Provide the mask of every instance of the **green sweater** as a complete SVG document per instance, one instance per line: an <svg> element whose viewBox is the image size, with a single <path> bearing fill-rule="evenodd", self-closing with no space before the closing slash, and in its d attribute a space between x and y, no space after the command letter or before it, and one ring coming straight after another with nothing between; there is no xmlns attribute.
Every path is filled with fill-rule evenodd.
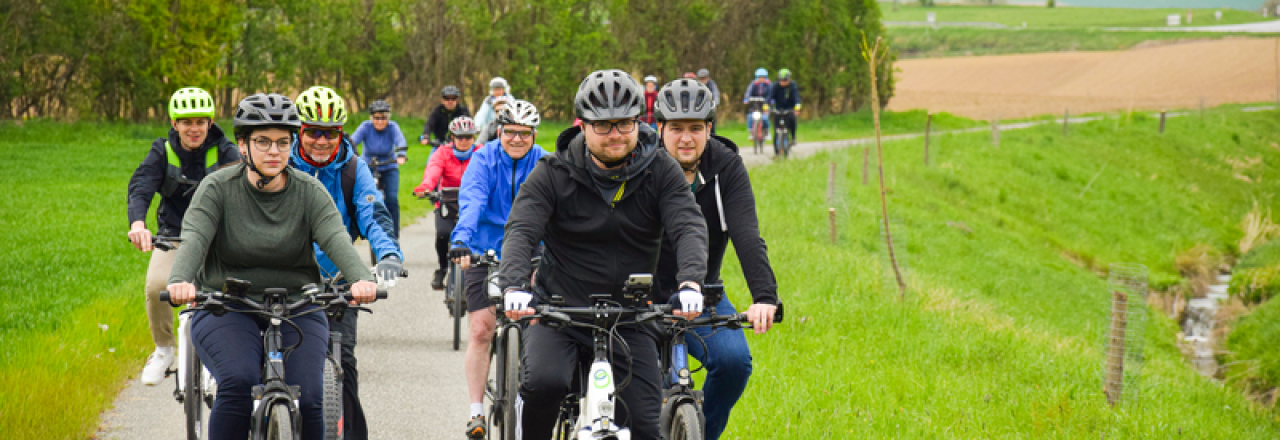
<svg viewBox="0 0 1280 440"><path fill-rule="evenodd" d="M286 168L288 179L280 192L262 192L251 184L246 174L246 164L217 171L203 179L196 191L183 221L180 245L168 283L193 282L200 291L221 291L226 277L234 277L252 282L251 298L261 302L265 288L288 288L294 301L299 299L302 285L322 282L312 244L316 243L332 259L348 280L373 280L372 274L353 246L333 199L318 180L291 167Z"/></svg>

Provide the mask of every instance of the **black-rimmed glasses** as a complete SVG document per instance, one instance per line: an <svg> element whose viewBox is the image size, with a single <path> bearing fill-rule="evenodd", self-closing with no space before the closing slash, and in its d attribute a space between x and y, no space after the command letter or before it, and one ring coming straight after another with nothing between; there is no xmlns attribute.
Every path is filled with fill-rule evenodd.
<svg viewBox="0 0 1280 440"><path fill-rule="evenodd" d="M629 119L614 122L604 121L594 121L586 122L587 125L590 125L594 133L598 135L607 135L616 127L620 134L628 134L635 130L637 126L637 121L634 119Z"/></svg>
<svg viewBox="0 0 1280 440"><path fill-rule="evenodd" d="M524 139L531 139L534 133L532 130L526 131L519 131L508 129L503 129L501 134L505 137L513 139L518 137Z"/></svg>

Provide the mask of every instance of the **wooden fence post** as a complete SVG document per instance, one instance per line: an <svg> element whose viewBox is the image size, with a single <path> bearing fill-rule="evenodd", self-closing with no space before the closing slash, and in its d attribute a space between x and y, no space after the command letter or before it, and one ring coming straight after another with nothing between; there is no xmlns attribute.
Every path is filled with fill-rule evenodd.
<svg viewBox="0 0 1280 440"><path fill-rule="evenodd" d="M1069 112L1069 109L1064 109L1063 128L1062 127L1063 136L1067 136L1068 134Z"/></svg>
<svg viewBox="0 0 1280 440"><path fill-rule="evenodd" d="M1165 131L1166 119L1166 110L1162 109L1160 113L1159 130L1160 135Z"/></svg>
<svg viewBox="0 0 1280 440"><path fill-rule="evenodd" d="M836 173L836 163L831 161L829 168L829 172L827 184L827 198L828 206L830 207L834 206L835 183Z"/></svg>
<svg viewBox="0 0 1280 440"><path fill-rule="evenodd" d="M999 122L998 118L993 118L990 123L991 125L992 138L993 144L995 148L999 148L1000 141Z"/></svg>

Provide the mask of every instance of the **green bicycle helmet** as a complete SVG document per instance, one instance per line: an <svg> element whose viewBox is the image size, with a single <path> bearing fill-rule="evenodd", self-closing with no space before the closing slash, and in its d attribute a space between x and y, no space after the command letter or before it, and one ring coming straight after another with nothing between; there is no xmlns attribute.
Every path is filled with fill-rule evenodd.
<svg viewBox="0 0 1280 440"><path fill-rule="evenodd" d="M792 72L788 69L783 68L778 71L778 75L780 80L785 79L790 79L792 74Z"/></svg>
<svg viewBox="0 0 1280 440"><path fill-rule="evenodd" d="M314 86L301 93L295 100L300 118L303 124L311 126L330 127L340 127L344 125L347 119L344 101L333 89L322 86Z"/></svg>
<svg viewBox="0 0 1280 440"><path fill-rule="evenodd" d="M211 118L215 116L214 102L212 97L208 92L203 89L195 87L186 87L179 90L173 94L169 102L168 110L170 118L175 120L182 118L205 117Z"/></svg>

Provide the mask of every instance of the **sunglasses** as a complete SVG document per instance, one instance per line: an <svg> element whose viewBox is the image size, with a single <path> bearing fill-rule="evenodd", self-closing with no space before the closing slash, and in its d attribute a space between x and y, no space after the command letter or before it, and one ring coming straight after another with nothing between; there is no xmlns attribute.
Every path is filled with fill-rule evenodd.
<svg viewBox="0 0 1280 440"><path fill-rule="evenodd" d="M339 128L308 128L303 130L303 133L307 136L314 139L320 139L322 138L331 140L340 138L342 134L342 130Z"/></svg>
<svg viewBox="0 0 1280 440"><path fill-rule="evenodd" d="M371 119L375 121L385 121L389 120L389 117L385 116L375 116L371 118Z"/></svg>
<svg viewBox="0 0 1280 440"><path fill-rule="evenodd" d="M459 140L474 140L476 136L472 135L453 135L454 139Z"/></svg>
<svg viewBox="0 0 1280 440"><path fill-rule="evenodd" d="M454 96L456 97L442 97L443 101L457 101L458 99L458 97Z"/></svg>

